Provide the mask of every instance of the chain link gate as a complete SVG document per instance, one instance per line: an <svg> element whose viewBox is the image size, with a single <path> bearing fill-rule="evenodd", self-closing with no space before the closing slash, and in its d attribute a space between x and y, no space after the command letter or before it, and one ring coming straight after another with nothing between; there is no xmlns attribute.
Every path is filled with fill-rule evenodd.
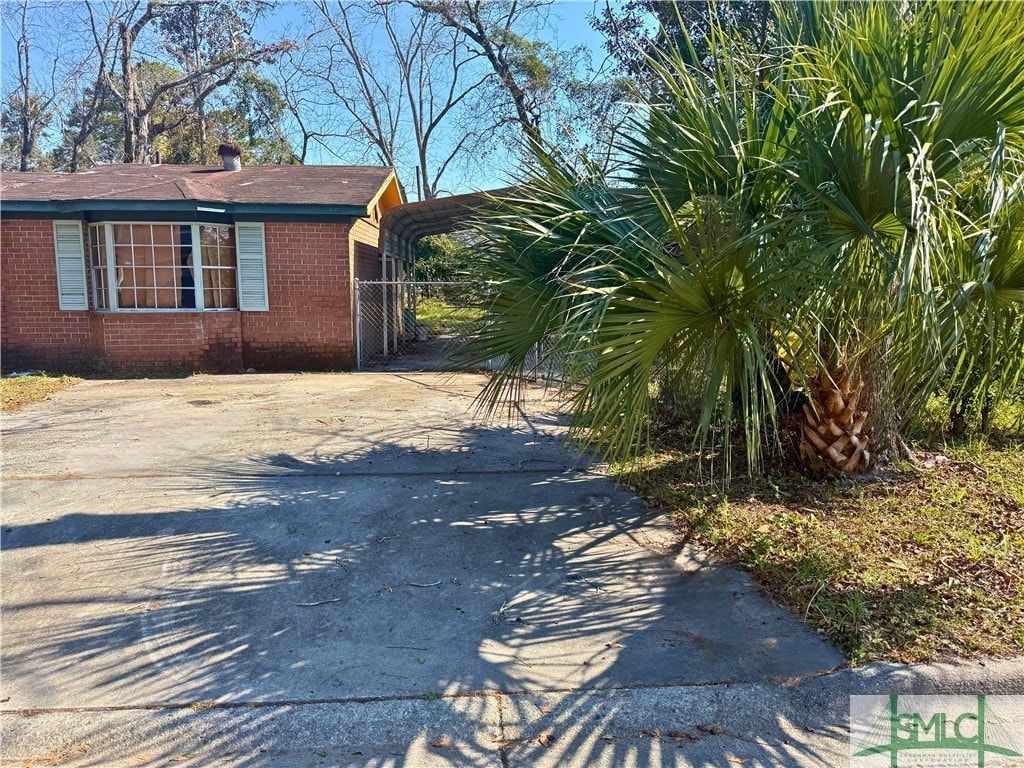
<svg viewBox="0 0 1024 768"><path fill-rule="evenodd" d="M428 282L357 280L355 290L357 371L394 366L409 370L453 370L459 367L455 355L467 339L482 313L478 306L480 293L476 285L466 282Z"/></svg>

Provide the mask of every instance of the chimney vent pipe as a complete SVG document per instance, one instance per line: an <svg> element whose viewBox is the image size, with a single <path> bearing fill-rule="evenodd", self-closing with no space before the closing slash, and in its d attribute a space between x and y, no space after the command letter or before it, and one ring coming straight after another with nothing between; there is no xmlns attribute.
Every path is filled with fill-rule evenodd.
<svg viewBox="0 0 1024 768"><path fill-rule="evenodd" d="M233 142L222 143L218 148L218 155L222 158L224 171L239 171L241 168L241 157L242 149L237 143Z"/></svg>

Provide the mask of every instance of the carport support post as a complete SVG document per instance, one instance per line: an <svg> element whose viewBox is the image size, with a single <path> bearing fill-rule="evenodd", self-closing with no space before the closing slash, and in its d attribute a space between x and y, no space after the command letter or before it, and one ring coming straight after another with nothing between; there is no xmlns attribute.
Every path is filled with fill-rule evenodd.
<svg viewBox="0 0 1024 768"><path fill-rule="evenodd" d="M355 341L356 363L356 371L362 371L362 318L361 295L361 288L360 281L357 277L355 281Z"/></svg>
<svg viewBox="0 0 1024 768"><path fill-rule="evenodd" d="M388 293L388 283L383 280L381 284L382 304L382 311L383 327L382 329L383 351L384 356L386 359L389 351L389 342L388 301L387 297Z"/></svg>
<svg viewBox="0 0 1024 768"><path fill-rule="evenodd" d="M387 290L388 271L387 270L387 250L381 251L381 283L382 305L382 318L383 324L382 328L383 350L383 354L386 360L388 353L388 313Z"/></svg>
<svg viewBox="0 0 1024 768"><path fill-rule="evenodd" d="M394 296L394 319L392 331L393 336L392 343L392 348L397 351L399 344L399 338L400 332L403 328L404 319L402 316L402 311L404 306L405 296L404 285L400 280L398 273L399 264L395 260L393 270L396 280L393 294Z"/></svg>

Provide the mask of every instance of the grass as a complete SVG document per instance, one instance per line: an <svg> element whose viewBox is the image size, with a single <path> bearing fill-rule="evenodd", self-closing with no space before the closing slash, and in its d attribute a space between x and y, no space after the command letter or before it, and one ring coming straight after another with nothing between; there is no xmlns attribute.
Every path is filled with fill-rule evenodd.
<svg viewBox="0 0 1024 768"><path fill-rule="evenodd" d="M654 504L674 513L684 534L699 541L723 559L751 572L771 596L788 606L856 662L875 660L910 662L963 658L1021 656L1024 652L1024 441L1015 440L993 445L980 441L919 452L921 466L902 465L870 479L815 482L793 472L733 482L728 488L698 479L694 457L664 449L645 461L646 471L619 471L621 481Z"/></svg>
<svg viewBox="0 0 1024 768"><path fill-rule="evenodd" d="M44 373L14 378L0 378L0 411L7 413L14 412L34 403L44 400L57 392L79 383L82 379L72 376L50 376Z"/></svg>
<svg viewBox="0 0 1024 768"><path fill-rule="evenodd" d="M475 307L457 306L440 299L425 298L417 301L416 308L416 320L429 328L432 333L437 333L453 326L465 326L480 319L483 315L483 310Z"/></svg>

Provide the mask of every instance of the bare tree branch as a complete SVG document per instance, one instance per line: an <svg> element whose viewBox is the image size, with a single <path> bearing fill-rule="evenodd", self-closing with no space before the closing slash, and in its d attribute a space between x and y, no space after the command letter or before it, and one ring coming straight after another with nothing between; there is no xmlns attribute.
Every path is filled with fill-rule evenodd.
<svg viewBox="0 0 1024 768"><path fill-rule="evenodd" d="M410 4L383 0L371 3L348 0L315 0L310 21L315 27L309 36L311 55L299 61L305 79L317 81L349 123L349 128L335 131L335 138L353 137L372 146L380 162L414 171L418 195L426 200L437 195L443 176L466 157L473 144L488 131L449 131L468 110L470 100L496 77L481 51L470 45L464 32L442 23L438 17ZM490 110L480 109L473 114L477 122L493 120Z"/></svg>
<svg viewBox="0 0 1024 768"><path fill-rule="evenodd" d="M16 56L16 76L13 88L5 94L4 103L3 128L5 136L17 136L17 164L3 163L6 169L15 164L19 171L28 171L37 152L40 136L47 130L74 90L86 65L86 59L64 55L61 35L54 36L56 27L30 23L30 0L21 0L16 28L9 23L8 16L4 14L4 28L15 42ZM42 78L37 78L34 65L39 46L38 37L48 36L55 48L49 52L51 60Z"/></svg>

